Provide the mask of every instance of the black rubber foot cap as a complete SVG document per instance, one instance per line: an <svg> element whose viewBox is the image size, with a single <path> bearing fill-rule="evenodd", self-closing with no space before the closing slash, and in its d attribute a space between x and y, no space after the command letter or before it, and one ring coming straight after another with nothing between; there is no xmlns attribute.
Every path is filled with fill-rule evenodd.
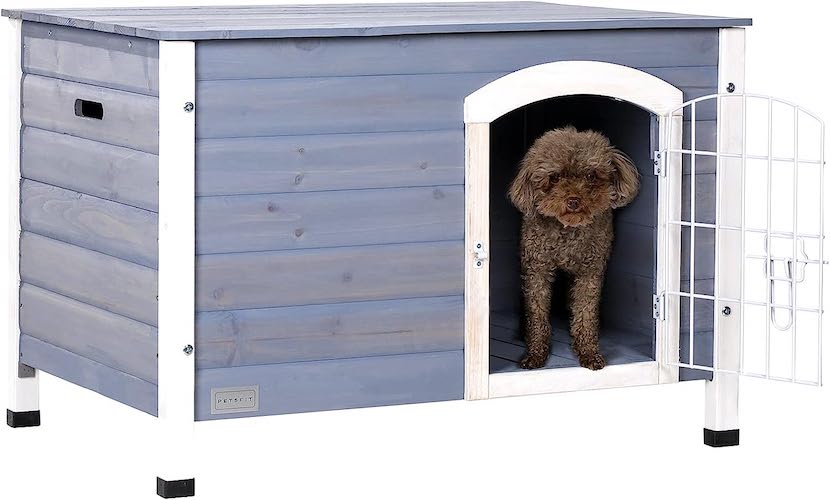
<svg viewBox="0 0 830 500"><path fill-rule="evenodd" d="M191 479L170 481L166 481L160 478L157 478L157 495L163 498L176 498L191 497L195 496L195 479Z"/></svg>
<svg viewBox="0 0 830 500"><path fill-rule="evenodd" d="M737 446L739 443L739 429L716 431L704 428L704 444L708 446L715 447Z"/></svg>
<svg viewBox="0 0 830 500"><path fill-rule="evenodd" d="M7 423L9 427L16 428L33 427L40 426L41 421L40 416L40 411L15 412L11 410L7 410Z"/></svg>

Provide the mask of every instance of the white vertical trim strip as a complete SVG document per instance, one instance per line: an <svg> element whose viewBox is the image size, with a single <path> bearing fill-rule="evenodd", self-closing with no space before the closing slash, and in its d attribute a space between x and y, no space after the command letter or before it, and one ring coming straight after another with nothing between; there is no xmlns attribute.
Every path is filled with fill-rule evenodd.
<svg viewBox="0 0 830 500"><path fill-rule="evenodd" d="M735 180L740 173L734 174L725 166L729 163L719 156L721 152L734 150L737 146L743 147L743 99L734 98L728 107L723 105L718 116L718 164L717 182L722 183L721 196L729 198L729 203L719 204L716 224L728 224L740 216L740 207L744 202L734 193L736 185L729 180ZM705 428L716 431L738 429L738 374L714 371L712 380L705 383L706 404L705 415ZM741 28L726 28L719 31L719 45L718 92L725 92L729 83L734 84L734 93L739 95L745 93L744 57L745 53L745 31ZM721 315L719 310L713 311L718 325L717 359L721 369L738 370L740 363L740 316L745 312L738 306L729 306L734 310L730 316ZM735 266L737 256L741 259L740 266L744 265L740 251L740 236L726 238L722 233L716 251L720 268L715 273L719 291L731 297L740 295L733 289L741 283L739 269Z"/></svg>
<svg viewBox="0 0 830 500"><path fill-rule="evenodd" d="M482 267L476 267L472 252L475 242L481 242L489 248L489 187L490 123L467 123L465 137L466 163L465 186L465 318L465 399L470 400L487 399L489 395L489 324L490 294L489 279L490 265L488 260L483 261Z"/></svg>
<svg viewBox="0 0 830 500"><path fill-rule="evenodd" d="M9 46L13 51L8 58L9 74L9 153L7 166L9 178L9 284L8 343L9 396L8 409L19 412L39 410L39 399L38 372L32 377L20 378L18 369L20 357L19 352L20 347L19 310L20 279L19 268L20 261L19 246L20 230L20 175L21 90L22 68L21 64L22 50L22 21L18 19L10 19Z"/></svg>
<svg viewBox="0 0 830 500"><path fill-rule="evenodd" d="M161 41L159 48L159 253L158 310L158 416L163 428L162 445L166 448L159 454L163 457L159 477L169 481L194 478L191 469L193 460L188 456L192 451L192 438L195 413L194 403L195 387L195 352L188 355L184 352L186 345L194 346L195 306L195 110L185 111L186 102L195 103L195 43L187 41Z"/></svg>

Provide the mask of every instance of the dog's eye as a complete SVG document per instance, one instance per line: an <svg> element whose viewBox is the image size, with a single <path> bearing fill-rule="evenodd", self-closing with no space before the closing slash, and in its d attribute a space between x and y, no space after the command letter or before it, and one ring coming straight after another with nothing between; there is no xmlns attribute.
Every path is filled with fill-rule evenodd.
<svg viewBox="0 0 830 500"><path fill-rule="evenodd" d="M549 183L552 184L556 184L559 180L560 177L559 174L551 174L549 177Z"/></svg>
<svg viewBox="0 0 830 500"><path fill-rule="evenodd" d="M593 173L588 173L586 176L586 180L589 182L593 183L596 179L596 175Z"/></svg>

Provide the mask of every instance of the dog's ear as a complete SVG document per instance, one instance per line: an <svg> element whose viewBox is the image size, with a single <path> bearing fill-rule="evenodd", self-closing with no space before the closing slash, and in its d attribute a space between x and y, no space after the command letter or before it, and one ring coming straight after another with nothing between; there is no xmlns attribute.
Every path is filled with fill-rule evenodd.
<svg viewBox="0 0 830 500"><path fill-rule="evenodd" d="M630 158L622 152L616 149L612 149L612 165L613 169L612 178L612 183L611 204L612 208L619 208L624 206L631 202L636 195L639 189L639 173Z"/></svg>
<svg viewBox="0 0 830 500"><path fill-rule="evenodd" d="M508 196L515 207L525 215L532 215L535 210L536 200L534 194L535 189L532 180L532 173L533 169L525 159L520 163L520 168L509 189Z"/></svg>

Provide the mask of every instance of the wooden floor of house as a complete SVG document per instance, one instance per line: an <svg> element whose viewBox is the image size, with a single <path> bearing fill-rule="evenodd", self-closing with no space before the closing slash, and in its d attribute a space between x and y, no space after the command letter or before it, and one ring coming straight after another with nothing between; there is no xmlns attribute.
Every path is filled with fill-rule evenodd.
<svg viewBox="0 0 830 500"><path fill-rule="evenodd" d="M519 328L521 315L516 313L492 312L490 320L490 373L500 373L520 371L518 363L525 350L525 343ZM607 327L602 327L600 334L600 349L609 365L622 364L654 360L652 335L641 332L635 332ZM571 348L567 325L564 320L554 320L551 344L551 354L545 369L573 367L580 366Z"/></svg>

